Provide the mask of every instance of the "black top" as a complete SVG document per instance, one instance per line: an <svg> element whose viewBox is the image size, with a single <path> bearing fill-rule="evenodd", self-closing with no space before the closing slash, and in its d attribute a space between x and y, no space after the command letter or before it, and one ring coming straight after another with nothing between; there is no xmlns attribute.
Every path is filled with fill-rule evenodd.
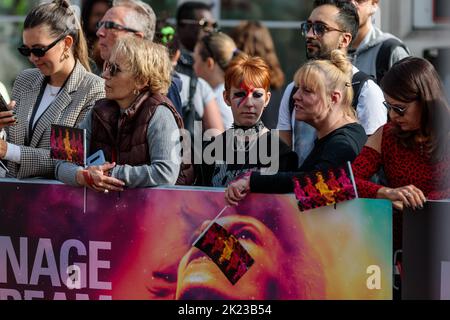
<svg viewBox="0 0 450 320"><path fill-rule="evenodd" d="M315 171L315 170L324 171L332 167L337 167L345 165L348 161L352 162L361 151L367 140L367 136L362 126L357 123L351 123L337 129L321 139L317 139L313 149L300 168L293 172L282 172L275 175L262 175L256 172L251 174L250 187L251 192L268 193L286 193L293 192L294 187L292 181L293 177L298 176L300 172Z"/></svg>
<svg viewBox="0 0 450 320"><path fill-rule="evenodd" d="M255 140L251 140L241 147L238 147L233 135L234 129L229 129L205 145L203 149L202 160L202 164L195 167L196 171L197 180L196 184L204 186L225 187L239 176L247 172L252 169L271 168L277 168L277 171L291 171L296 169L298 162L297 154L294 152L280 139L272 145L273 133L270 131L260 136ZM211 155L211 159L207 159L208 155ZM278 146L278 151L274 150ZM273 160L271 154L274 153ZM278 152L278 157L274 154ZM231 133L227 136L226 132Z"/></svg>

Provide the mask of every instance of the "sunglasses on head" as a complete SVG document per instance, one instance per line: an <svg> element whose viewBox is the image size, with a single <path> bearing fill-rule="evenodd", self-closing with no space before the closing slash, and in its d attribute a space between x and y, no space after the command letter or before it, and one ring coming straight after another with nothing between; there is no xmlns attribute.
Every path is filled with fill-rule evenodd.
<svg viewBox="0 0 450 320"><path fill-rule="evenodd" d="M388 112L392 110L400 116L404 116L405 113L407 109L407 107L402 107L396 106L391 104L386 101L383 102L383 103L386 108L387 108Z"/></svg>
<svg viewBox="0 0 450 320"><path fill-rule="evenodd" d="M337 31L340 32L345 33L346 31L334 28L327 25L325 23L319 22L311 23L313 22L306 22L301 24L301 32L302 36L306 37L309 31L312 27L313 34L318 37L323 37L325 33L333 31Z"/></svg>
<svg viewBox="0 0 450 320"><path fill-rule="evenodd" d="M28 48L27 46L23 45L17 49L22 56L28 57L32 54L37 57L43 57L46 53L48 51L52 48L60 41L68 35L68 32L66 32L61 35L53 42L47 46L40 48Z"/></svg>
<svg viewBox="0 0 450 320"><path fill-rule="evenodd" d="M129 28L124 26L116 23L112 21L100 21L96 23L97 30L98 30L103 27L106 29L112 29L130 32L135 33L140 32L136 30L131 28Z"/></svg>
<svg viewBox="0 0 450 320"><path fill-rule="evenodd" d="M117 73L121 72L121 70L117 64L108 62L105 62L104 69L103 71L106 72L104 71L108 70L111 77L114 77Z"/></svg>
<svg viewBox="0 0 450 320"><path fill-rule="evenodd" d="M212 22L205 19L196 20L194 19L182 19L180 20L180 24L182 24L195 25L205 30L210 30L217 31L218 29L218 23L216 22Z"/></svg>

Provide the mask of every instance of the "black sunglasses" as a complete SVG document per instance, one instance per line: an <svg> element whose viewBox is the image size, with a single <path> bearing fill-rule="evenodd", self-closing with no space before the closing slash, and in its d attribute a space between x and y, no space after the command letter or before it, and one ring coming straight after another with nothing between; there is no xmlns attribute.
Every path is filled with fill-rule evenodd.
<svg viewBox="0 0 450 320"><path fill-rule="evenodd" d="M103 27L106 29L112 29L125 31L135 33L140 32L136 30L131 28L129 28L124 26L116 23L112 21L100 21L96 23L97 30L98 30Z"/></svg>
<svg viewBox="0 0 450 320"><path fill-rule="evenodd" d="M52 48L60 41L68 35L68 32L66 32L61 35L53 42L47 46L46 47L38 48L29 48L24 45L18 48L19 53L24 56L28 57L32 54L36 56L37 57L43 57L46 53L48 51Z"/></svg>
<svg viewBox="0 0 450 320"><path fill-rule="evenodd" d="M106 72L104 71L108 70L111 77L114 77L117 73L121 72L121 70L117 64L108 62L105 62L103 71Z"/></svg>
<svg viewBox="0 0 450 320"><path fill-rule="evenodd" d="M382 102L387 109L389 113L390 110L392 110L400 116L404 116L405 113L407 109L407 107L403 107L395 106L391 104L386 101Z"/></svg>
<svg viewBox="0 0 450 320"><path fill-rule="evenodd" d="M332 31L336 31L340 32L345 33L346 31L334 28L329 26L324 23L318 22L314 23L310 22L306 22L301 24L301 32L302 36L306 37L310 29L312 28L313 32L314 35L318 37L323 37L325 33Z"/></svg>
<svg viewBox="0 0 450 320"><path fill-rule="evenodd" d="M194 19L182 19L178 22L181 24L195 25L205 30L213 31L217 31L219 30L218 23L216 22L212 22L205 19L196 20Z"/></svg>

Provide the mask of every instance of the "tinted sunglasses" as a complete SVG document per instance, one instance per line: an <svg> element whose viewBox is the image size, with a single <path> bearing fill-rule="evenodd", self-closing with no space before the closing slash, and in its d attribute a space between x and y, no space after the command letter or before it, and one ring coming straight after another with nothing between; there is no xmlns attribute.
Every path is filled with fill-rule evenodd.
<svg viewBox="0 0 450 320"><path fill-rule="evenodd" d="M196 25L205 30L207 30L218 31L218 23L216 22L212 22L205 19L196 20L194 19L181 19L180 22L180 24Z"/></svg>
<svg viewBox="0 0 450 320"><path fill-rule="evenodd" d="M117 73L121 72L121 70L117 64L108 62L105 62L103 71L106 72L104 71L108 70L111 77L114 77Z"/></svg>
<svg viewBox="0 0 450 320"><path fill-rule="evenodd" d="M407 107L403 107L395 106L385 101L383 103L386 108L387 108L388 112L391 110L392 110L400 116L404 116L405 113L407 109Z"/></svg>
<svg viewBox="0 0 450 320"><path fill-rule="evenodd" d="M323 37L325 33L332 31L336 31L344 33L347 31L345 31L331 27L323 23L319 22L314 23L310 22L306 22L301 24L301 32L302 36L306 37L310 29L312 28L313 34L318 37Z"/></svg>
<svg viewBox="0 0 450 320"><path fill-rule="evenodd" d="M135 33L140 32L136 30L131 28L129 28L124 26L116 23L112 21L100 21L96 23L97 30L98 30L103 27L106 29L112 29L125 31Z"/></svg>
<svg viewBox="0 0 450 320"><path fill-rule="evenodd" d="M28 57L32 54L37 57L43 57L46 53L48 51L52 48L60 41L68 35L67 31L61 35L53 42L47 46L40 48L28 48L27 46L23 45L17 49L22 56Z"/></svg>

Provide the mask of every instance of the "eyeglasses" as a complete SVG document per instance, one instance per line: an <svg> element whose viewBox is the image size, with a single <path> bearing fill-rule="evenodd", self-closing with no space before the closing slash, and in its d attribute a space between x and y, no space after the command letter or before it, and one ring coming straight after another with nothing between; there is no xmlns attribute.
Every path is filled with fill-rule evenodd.
<svg viewBox="0 0 450 320"><path fill-rule="evenodd" d="M387 108L388 112L391 110L392 110L400 116L404 116L405 113L407 109L407 107L403 107L395 106L385 101L383 103L386 108Z"/></svg>
<svg viewBox="0 0 450 320"><path fill-rule="evenodd" d="M346 31L334 28L329 26L324 23L318 22L313 23L311 22L306 22L301 24L301 32L302 36L306 37L310 29L312 28L313 32L314 35L318 37L323 37L325 33L332 31L336 31L340 32L345 33Z"/></svg>
<svg viewBox="0 0 450 320"><path fill-rule="evenodd" d="M109 71L110 76L113 77L118 73L122 71L117 64L108 62L105 62L103 72Z"/></svg>
<svg viewBox="0 0 450 320"><path fill-rule="evenodd" d="M117 30L130 32L135 33L140 32L136 30L131 28L129 28L124 26L116 23L112 21L100 21L96 23L97 30L98 30L103 27L106 29L113 29Z"/></svg>
<svg viewBox="0 0 450 320"><path fill-rule="evenodd" d="M181 24L195 25L205 30L219 31L218 30L218 23L216 22L212 22L205 19L196 20L194 19L182 19L178 22Z"/></svg>
<svg viewBox="0 0 450 320"><path fill-rule="evenodd" d="M37 57L43 57L46 53L48 51L52 48L60 41L68 35L68 32L66 32L61 35L53 42L47 46L40 48L28 48L28 47L24 45L18 48L19 53L24 56L28 57L32 54Z"/></svg>

